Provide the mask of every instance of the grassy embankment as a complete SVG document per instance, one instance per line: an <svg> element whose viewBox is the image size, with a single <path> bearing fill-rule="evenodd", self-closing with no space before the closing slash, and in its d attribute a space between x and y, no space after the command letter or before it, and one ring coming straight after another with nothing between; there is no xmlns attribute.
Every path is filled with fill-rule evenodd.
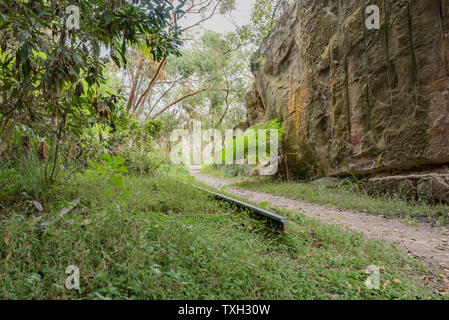
<svg viewBox="0 0 449 320"><path fill-rule="evenodd" d="M0 226L0 298L7 299L283 299L339 299L442 298L433 292L442 284L440 279L419 262L400 254L396 249L365 239L361 236L291 214L294 224L288 225L288 234L273 234L245 214L211 200L203 193L175 181L173 176L125 176L124 183L130 193L130 198L96 171L88 171L70 178L70 183L60 184L47 191L39 190L39 184L30 176L27 183L20 181L1 197ZM81 287L79 291L65 289L66 269L70 264L80 267ZM370 264L381 267L380 289L368 290L363 283L368 276L364 271ZM77 198L81 198L81 205L70 214L60 217L59 210ZM44 206L40 213L29 201L38 200Z"/></svg>

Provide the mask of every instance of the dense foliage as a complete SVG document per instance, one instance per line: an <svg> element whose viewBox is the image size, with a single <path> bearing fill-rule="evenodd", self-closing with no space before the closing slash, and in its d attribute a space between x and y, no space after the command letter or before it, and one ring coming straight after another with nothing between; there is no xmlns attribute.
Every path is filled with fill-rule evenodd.
<svg viewBox="0 0 449 320"><path fill-rule="evenodd" d="M85 139L90 130L116 130L127 125L127 119L123 112L123 98L119 91L111 90L104 72L110 60L121 66L127 66L127 47L138 45L147 47L153 59L157 61L170 54L179 54L180 45L179 28L171 24L172 15L182 14L181 6L175 8L168 2L149 0L140 2L100 0L75 2L80 14L79 25L75 28L68 23L71 1L27 1L5 0L0 5L0 63L2 67L0 75L0 154L7 150L14 155L10 147L19 145L16 140L24 139L23 147L27 148L42 141L40 156L47 161L46 179L52 181L58 172L58 154L63 147L61 143L66 142L65 159L82 157L75 152L84 153L92 142ZM108 51L107 58L102 51ZM82 161L87 158L83 153ZM99 143L103 142L100 134Z"/></svg>

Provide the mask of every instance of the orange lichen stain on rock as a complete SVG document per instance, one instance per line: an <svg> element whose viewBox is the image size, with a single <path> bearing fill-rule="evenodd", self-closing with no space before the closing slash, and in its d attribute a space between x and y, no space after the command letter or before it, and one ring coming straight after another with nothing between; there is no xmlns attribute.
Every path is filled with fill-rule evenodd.
<svg viewBox="0 0 449 320"><path fill-rule="evenodd" d="M292 89L291 89L288 94L288 110L289 114L292 114L294 111L294 100L293 102L292 97L294 97L294 95L292 91Z"/></svg>
<svg viewBox="0 0 449 320"><path fill-rule="evenodd" d="M307 123L307 107L310 102L310 95L309 82L308 78L305 78L296 89L295 104L294 102L295 110L295 123L297 131L299 134L300 138L307 138L307 132L308 128Z"/></svg>

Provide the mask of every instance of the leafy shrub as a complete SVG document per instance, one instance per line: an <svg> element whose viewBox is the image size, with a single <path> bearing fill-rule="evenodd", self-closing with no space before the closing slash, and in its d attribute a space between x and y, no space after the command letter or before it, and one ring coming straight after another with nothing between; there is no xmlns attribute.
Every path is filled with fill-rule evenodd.
<svg viewBox="0 0 449 320"><path fill-rule="evenodd" d="M258 130L267 130L266 135L266 152L267 158L271 153L271 137L270 130L277 130L279 142L283 140L284 129L281 123L277 118L264 123L256 124L243 133L239 133L232 138L225 139L225 144L222 152L217 156L221 158L221 162L225 163L227 153L232 153L234 162L240 159L248 160L248 152L251 146L256 152L256 162L260 163L258 146L259 136ZM210 171L222 171L222 174L218 173L219 176L226 178L249 176L251 171L251 165L227 164L222 165L215 165L209 166ZM237 141L243 141L244 143L243 154L239 154L237 148ZM254 130L255 134L255 138L250 139L249 134L250 130ZM250 144L256 144L253 146ZM227 146L233 146L230 148Z"/></svg>
<svg viewBox="0 0 449 320"><path fill-rule="evenodd" d="M31 153L18 160L16 163L2 165L3 169L0 169L0 185L5 184L0 190L0 202L3 199L14 199L21 196L23 194L34 199L41 199L45 197L49 190L49 185L46 179L45 168L45 164L40 161L35 154Z"/></svg>
<svg viewBox="0 0 449 320"><path fill-rule="evenodd" d="M155 174L163 168L166 164L165 160L161 159L157 154L153 152L154 153L137 153L130 156L127 161L127 165L131 173L138 175L150 175Z"/></svg>
<svg viewBox="0 0 449 320"><path fill-rule="evenodd" d="M259 162L258 155L258 148L259 134L258 130L267 130L266 140L267 144L266 148L267 156L270 154L270 150L271 140L270 130L278 130L278 135L279 141L282 141L283 137L284 130L281 123L278 119L274 119L265 123L257 124L248 129L245 133L241 134L242 133L237 134L235 137L227 139L225 142L225 146L220 156L223 163L227 153L232 152L234 161L238 159L248 159L248 151L251 143L255 143L254 147L256 151L257 157L257 162ZM244 143L244 154L237 154L237 141L243 139ZM255 139L253 140L249 138L249 134L250 130L255 130ZM232 144L232 151L225 147ZM232 139L232 141L229 140Z"/></svg>
<svg viewBox="0 0 449 320"><path fill-rule="evenodd" d="M124 178L123 173L128 173L128 169L124 164L124 160L118 156L111 156L107 154L102 156L103 164L96 163L91 161L91 166L96 169L97 173L101 175L106 177L110 184L114 186L122 192L125 196L129 198L131 192L127 188L124 183Z"/></svg>

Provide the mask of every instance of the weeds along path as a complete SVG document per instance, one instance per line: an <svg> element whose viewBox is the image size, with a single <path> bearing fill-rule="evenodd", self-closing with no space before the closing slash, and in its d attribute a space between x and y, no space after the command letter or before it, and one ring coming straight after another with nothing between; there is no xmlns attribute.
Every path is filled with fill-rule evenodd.
<svg viewBox="0 0 449 320"><path fill-rule="evenodd" d="M200 173L199 170L191 169L190 173L196 180L219 190L227 186L226 192L248 200L255 203L268 202L274 206L294 212L303 213L308 217L325 223L345 226L354 232L363 233L366 238L384 241L393 244L399 249L428 263L440 266L449 274L449 237L447 229L432 226L428 224L421 224L415 227L404 224L400 218L386 218L382 216L359 212L330 208L290 199L265 193L257 192L229 186L237 181L227 181L207 176Z"/></svg>

